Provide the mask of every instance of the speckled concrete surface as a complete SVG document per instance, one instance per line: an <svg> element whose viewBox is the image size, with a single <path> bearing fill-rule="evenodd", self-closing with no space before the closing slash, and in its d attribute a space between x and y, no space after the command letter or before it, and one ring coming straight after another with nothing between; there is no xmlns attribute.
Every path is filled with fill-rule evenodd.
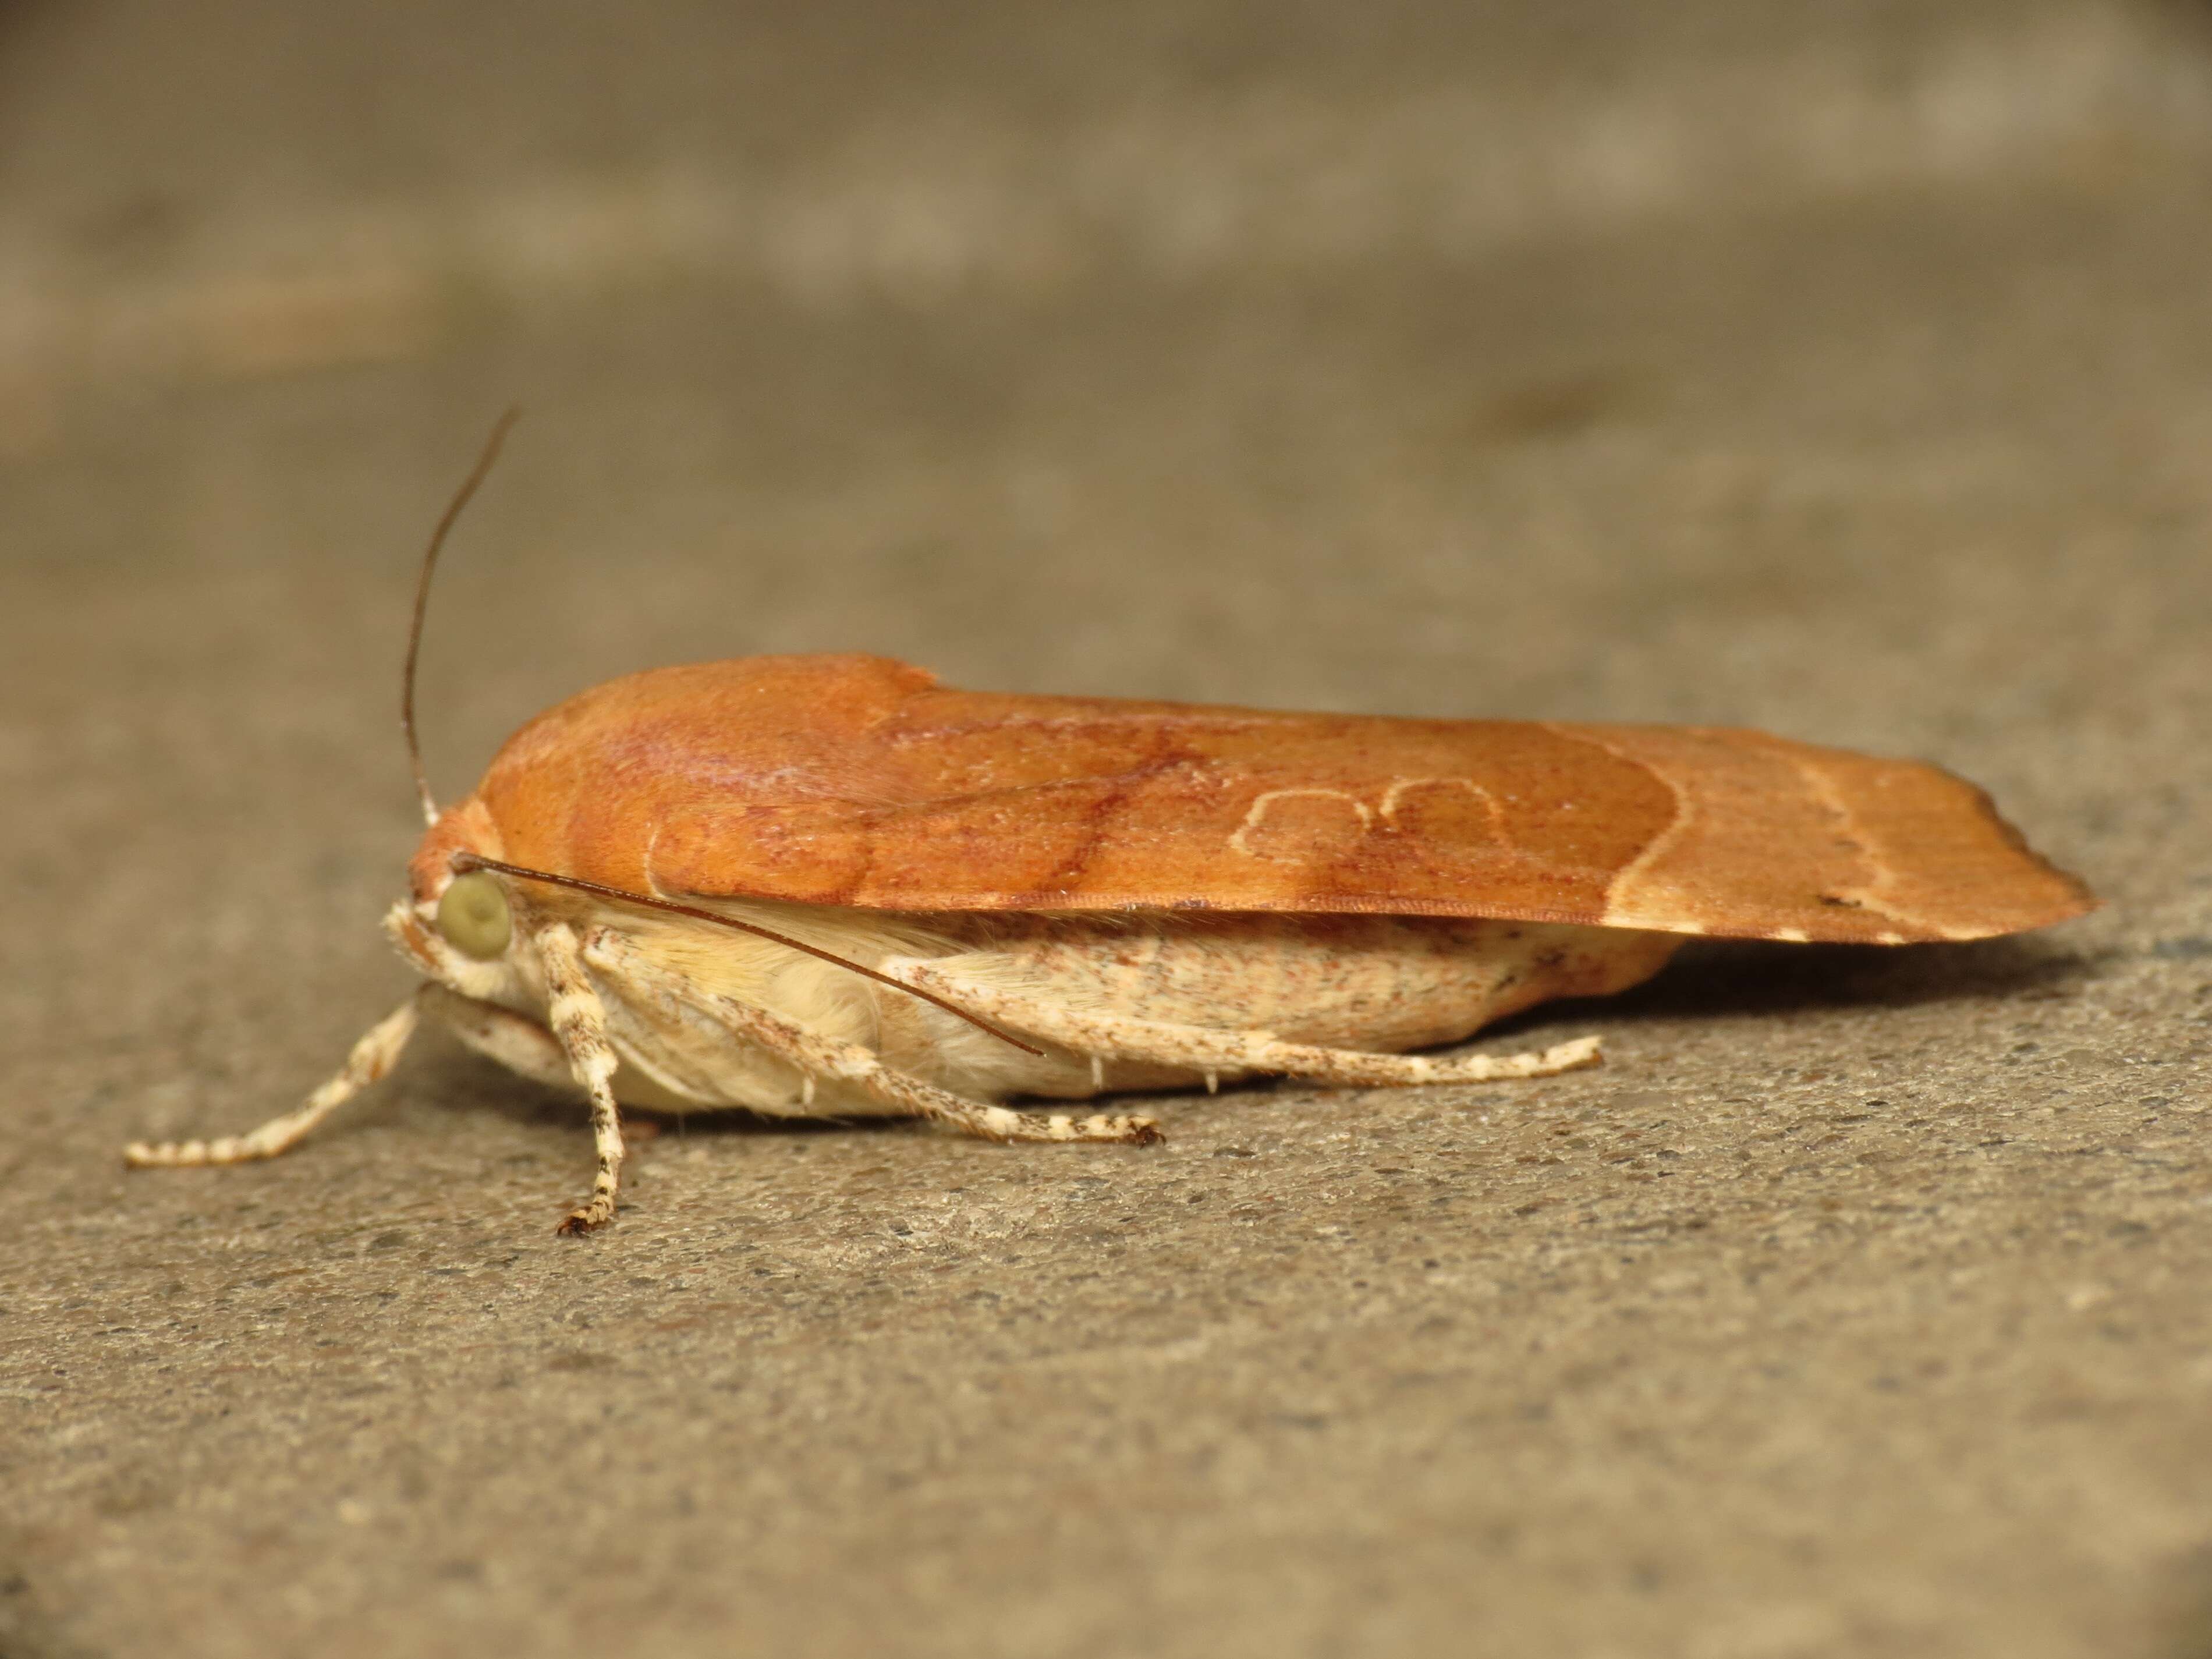
<svg viewBox="0 0 2212 1659"><path fill-rule="evenodd" d="M0 1655L1352 1654L2198 1656L2212 1650L2212 313L2203 44L2188 14L2007 8L1595 8L1584 32L1517 12L1178 9L820 13L777 26L671 9L633 40L575 11L302 11L203 3L0 14L0 512L9 643L0 669L10 1239L0 1276ZM124 1176L123 1139L249 1126L319 1079L406 982L374 931L416 830L392 708L411 557L495 410L519 398L531 414L456 545L427 642L430 762L451 793L522 717L575 687L644 664L757 650L878 648L970 684L1403 712L1727 721L1939 760L1975 778L2110 908L2043 938L1905 953L1705 947L1633 996L1528 1019L1511 1037L1604 1034L1608 1067L1528 1087L1398 1093L1271 1087L1162 1102L1164 1149L995 1150L914 1130L669 1126L640 1148L621 1224L580 1244L550 1231L588 1172L575 1114L436 1043L297 1156L252 1170ZM1510 176L1437 161L1437 133L1502 135ZM685 216L734 192L762 206L741 234Z"/></svg>

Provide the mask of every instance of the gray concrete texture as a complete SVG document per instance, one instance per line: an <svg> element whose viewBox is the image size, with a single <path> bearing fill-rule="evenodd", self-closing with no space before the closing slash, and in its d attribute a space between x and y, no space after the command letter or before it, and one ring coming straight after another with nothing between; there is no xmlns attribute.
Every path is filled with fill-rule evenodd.
<svg viewBox="0 0 2212 1659"><path fill-rule="evenodd" d="M595 7L125 0L0 11L0 721L9 1243L0 1274L0 1655L1417 1654L2201 1656L2212 1651L2212 36L2192 9L1834 3ZM2109 908L2045 937L1905 951L1705 946L1638 994L1523 1019L1503 1042L1604 1035L1606 1068L1522 1087L1397 1092L1268 1086L1162 1102L1163 1149L995 1149L915 1129L645 1122L620 1225L581 1243L552 1235L589 1162L576 1112L437 1042L295 1156L246 1170L124 1175L124 1139L240 1129L296 1099L407 983L374 933L417 830L392 712L412 558L495 411L530 414L459 539L430 620L423 690L433 775L458 793L507 729L569 690L644 665L756 651L875 649L977 685L1389 712L1724 722L1940 761L1979 781Z"/></svg>

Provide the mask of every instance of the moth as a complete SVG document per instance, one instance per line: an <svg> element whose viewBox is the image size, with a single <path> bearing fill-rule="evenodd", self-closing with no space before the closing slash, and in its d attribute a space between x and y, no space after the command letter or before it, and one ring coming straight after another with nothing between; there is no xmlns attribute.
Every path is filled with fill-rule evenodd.
<svg viewBox="0 0 2212 1659"><path fill-rule="evenodd" d="M588 1100L598 1164L591 1195L559 1227L583 1233L614 1218L624 1152L620 1107L921 1117L988 1141L1150 1143L1161 1136L1150 1115L1012 1107L1273 1075L1356 1086L1541 1078L1599 1061L1595 1036L1514 1054L1429 1053L1547 999L1610 994L1649 979L1689 936L1889 945L2004 935L2078 916L2096 902L2083 884L2034 854L1979 790L1941 769L1731 729L1386 718L957 690L903 663L862 655L765 656L659 669L602 684L538 716L501 748L473 793L441 809L427 784L413 718L415 666L438 550L498 452L504 421L434 532L422 567L403 684L402 721L428 824L385 931L425 982L356 1043L342 1069L296 1109L241 1136L127 1147L131 1165L228 1164L282 1153L389 1069L424 1018L512 1070Z"/></svg>

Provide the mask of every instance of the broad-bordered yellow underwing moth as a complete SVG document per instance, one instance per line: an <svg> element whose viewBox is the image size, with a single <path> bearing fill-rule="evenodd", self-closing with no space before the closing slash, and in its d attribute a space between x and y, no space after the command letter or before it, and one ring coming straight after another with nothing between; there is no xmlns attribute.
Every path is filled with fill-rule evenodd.
<svg viewBox="0 0 2212 1659"><path fill-rule="evenodd" d="M1010 1097L1070 1100L1268 1074L1363 1086L1543 1077L1599 1060L1595 1037L1520 1054L1420 1054L1547 999L1615 993L1649 978L1688 935L1880 945L1986 938L2053 924L2094 906L2087 889L2032 852L1980 791L1942 770L1730 729L1385 718L956 690L905 663L859 655L757 657L660 669L600 684L537 717L505 744L472 794L441 811L424 778L412 717L414 667L430 577L447 530L494 460L509 416L441 520L424 558L405 670L402 717L428 827L385 929L426 983L358 1042L343 1069L297 1109L242 1136L126 1148L132 1165L228 1164L278 1154L390 1068L425 1015L514 1071L588 1098L599 1164L592 1195L560 1224L579 1233L612 1219L624 1151L618 1105L823 1115L911 1115L994 1142L1152 1142L1152 1118L1012 1109Z"/></svg>

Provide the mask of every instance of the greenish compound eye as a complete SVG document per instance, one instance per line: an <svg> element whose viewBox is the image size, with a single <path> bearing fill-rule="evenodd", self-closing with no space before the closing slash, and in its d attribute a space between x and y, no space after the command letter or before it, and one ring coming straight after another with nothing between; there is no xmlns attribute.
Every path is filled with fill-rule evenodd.
<svg viewBox="0 0 2212 1659"><path fill-rule="evenodd" d="M440 899L437 910L437 927L444 937L466 955L483 961L502 954L511 937L511 918L507 899L499 884L487 873L474 872L460 875L450 882Z"/></svg>

